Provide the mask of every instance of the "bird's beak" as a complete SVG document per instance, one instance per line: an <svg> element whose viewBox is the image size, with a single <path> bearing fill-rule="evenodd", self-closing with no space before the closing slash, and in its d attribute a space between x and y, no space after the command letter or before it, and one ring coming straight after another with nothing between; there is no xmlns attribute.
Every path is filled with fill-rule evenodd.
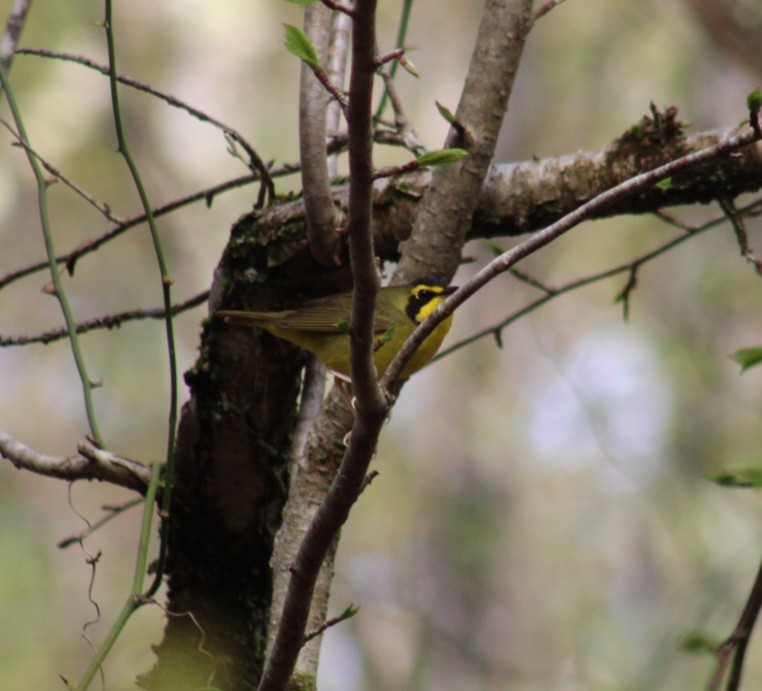
<svg viewBox="0 0 762 691"><path fill-rule="evenodd" d="M460 286L455 286L451 285L443 289L442 294L446 296L451 294L458 290Z"/></svg>

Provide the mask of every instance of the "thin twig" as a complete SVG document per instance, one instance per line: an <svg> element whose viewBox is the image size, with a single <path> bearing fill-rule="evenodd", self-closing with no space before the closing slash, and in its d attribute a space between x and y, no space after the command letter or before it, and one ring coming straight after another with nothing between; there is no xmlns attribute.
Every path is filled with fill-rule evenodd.
<svg viewBox="0 0 762 691"><path fill-rule="evenodd" d="M166 314L163 307L145 309L138 309L105 315L86 321L80 322L75 325L76 333L80 334L99 329L110 329L115 328L126 322L147 319L166 319ZM65 328L46 330L38 334L10 336L0 336L0 347L24 346L33 343L47 344L68 336ZM208 300L210 292L207 290L173 306L170 313L175 316L204 303Z"/></svg>
<svg viewBox="0 0 762 691"><path fill-rule="evenodd" d="M105 14L104 21L109 61L108 70L114 123L119 152L125 160L141 202L149 229L160 275L164 312L164 318L170 379L169 404L166 451L164 471L165 490L162 494L162 514L158 563L153 583L144 596L150 598L155 594L162 582L167 550L168 532L168 520L173 478L178 402L178 384L177 361L172 310L171 288L172 284L161 241L146 190L133 157L126 141L119 102L115 42L112 9L112 0L105 0ZM143 586L133 588L133 594L141 591Z"/></svg>
<svg viewBox="0 0 762 691"><path fill-rule="evenodd" d="M378 56L376 59L376 65L378 69L390 62L399 60L403 56L405 52L403 48L398 48L383 55Z"/></svg>
<svg viewBox="0 0 762 691"><path fill-rule="evenodd" d="M743 219L739 213L732 199L723 198L719 200L720 205L730 221L732 227L734 231L741 255L745 259L754 267L757 274L762 276L762 260L756 257L749 245L748 237Z"/></svg>
<svg viewBox="0 0 762 691"><path fill-rule="evenodd" d="M401 136L404 142L404 146L417 156L420 155L426 151L416 132L405 113L403 105L396 88L392 72L385 70L381 70L380 73L384 81L388 98L391 103L394 114L394 124L397 134Z"/></svg>
<svg viewBox="0 0 762 691"><path fill-rule="evenodd" d="M87 527L79 533L59 541L57 545L58 549L64 549L69 547L74 544L82 544L85 539L106 524L126 511L144 501L144 497L138 497L116 507L101 507L107 512L98 520L92 524L83 517L87 524Z"/></svg>
<svg viewBox="0 0 762 691"><path fill-rule="evenodd" d="M92 399L93 383L88 374L85 362L80 349L74 318L61 279L50 226L47 198L47 183L37 160L29 151L30 146L20 111L16 103L13 92L2 68L0 68L0 80L4 85L9 104L17 130L17 138L24 143L26 155L35 177L37 186L39 215L53 287L52 291L59 302L64 318L73 356L82 387L85 409L92 438L100 446L104 446L98 426Z"/></svg>
<svg viewBox="0 0 762 691"><path fill-rule="evenodd" d="M514 267L508 272L518 280L534 288L535 288L548 295L552 295L559 291L555 288L549 287L537 279L531 276L527 273Z"/></svg>
<svg viewBox="0 0 762 691"><path fill-rule="evenodd" d="M422 166L415 160L413 160L405 164L383 168L376 169L373 173L372 178L375 180L392 177L417 170Z"/></svg>
<svg viewBox="0 0 762 691"><path fill-rule="evenodd" d="M404 48L404 44L406 39L413 2L413 0L404 0L401 13L397 34L395 41L395 48L400 49ZM388 81L385 79L385 88L382 94L374 116L375 121L380 121L383 115L389 96L388 85ZM389 70L390 82L395 78L399 62L393 62Z"/></svg>
<svg viewBox="0 0 762 691"><path fill-rule="evenodd" d="M18 138L17 133L12 129L8 123L0 118L0 123L2 123L17 140L19 145L34 156L49 173L62 182L102 214L105 218L114 223L124 223L123 219L113 215L108 204L98 201L83 188L79 185L71 180L38 153Z"/></svg>
<svg viewBox="0 0 762 691"><path fill-rule="evenodd" d="M731 672L726 687L726 691L739 691L745 655L752 634L762 605L762 564L760 564L755 580L744 608L732 633L715 651L718 662L717 667L708 686L708 691L719 691L728 666L732 662Z"/></svg>
<svg viewBox="0 0 762 691"><path fill-rule="evenodd" d="M553 9L559 5L563 4L566 0L549 0L537 9L534 13L532 19L532 23L536 22L539 19L547 14Z"/></svg>
<svg viewBox="0 0 762 691"><path fill-rule="evenodd" d="M304 638L303 644L305 644L311 640L319 636L327 630L343 622L356 615L359 611L359 607L350 604L340 615L326 621L316 629L306 634Z"/></svg>
<svg viewBox="0 0 762 691"><path fill-rule="evenodd" d="M226 136L240 144L250 157L250 168L258 174L258 179L263 183L263 188L259 193L258 205L262 206L265 201L264 195L268 194L270 203L274 197L274 183L267 167L252 145L236 130L204 112L197 109L174 96L149 85L127 76L118 74L114 76L118 82L149 94L162 100L168 104L185 111L202 122L206 122L221 130ZM44 49L25 48L17 50L17 54L30 55L73 62L97 71L104 75L109 76L109 67L98 63L86 57Z"/></svg>
<svg viewBox="0 0 762 691"><path fill-rule="evenodd" d="M333 0L321 0L321 3L330 9L338 12L342 13L351 18L354 14L354 8L350 6L337 2Z"/></svg>
<svg viewBox="0 0 762 691"><path fill-rule="evenodd" d="M86 241L70 252L56 257L56 263L61 264L66 264L69 274L73 274L76 263L79 259L95 251L108 242L118 237L125 232L145 222L146 214L142 213L125 219L113 228L98 236ZM187 205L201 201L206 201L209 205L214 197L221 193L247 185L258 180L256 175L247 175L195 192L157 207L153 211L154 218L159 218ZM45 269L49 264L45 261L39 261L12 271L0 277L0 290L21 279ZM299 169L294 164L290 164L282 174L291 174Z"/></svg>
<svg viewBox="0 0 762 691"><path fill-rule="evenodd" d="M641 255L633 260L587 276L566 283L560 286L545 290L546 294L512 313L498 323L477 332L440 351L432 361L432 363L451 354L483 338L490 336L501 339L503 331L516 321L539 308L554 299L564 294L626 272L632 272L654 259L662 255L686 241L712 228L716 227L725 221L725 216L711 220L699 227L691 229L689 233L684 232L667 242L648 252Z"/></svg>

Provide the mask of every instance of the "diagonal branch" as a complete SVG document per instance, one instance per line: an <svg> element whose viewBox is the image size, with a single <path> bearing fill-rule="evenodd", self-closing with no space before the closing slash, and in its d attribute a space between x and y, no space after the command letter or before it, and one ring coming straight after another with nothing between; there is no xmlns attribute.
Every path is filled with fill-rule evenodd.
<svg viewBox="0 0 762 691"><path fill-rule="evenodd" d="M451 127L445 146L466 148L470 155L461 163L436 169L417 215L411 236L402 246L402 258L394 274L393 283L406 283L425 275L451 278L460 262L460 255L477 203L481 187L491 162L531 22L531 0L487 0L465 83L455 117L460 127ZM465 130L465 138L458 133Z"/></svg>
<svg viewBox="0 0 762 691"><path fill-rule="evenodd" d="M728 666L732 663L731 670L726 687L726 691L739 691L746 651L752 635L762 604L762 564L760 564L755 580L743 610L732 633L715 651L718 662L717 666L708 685L708 691L719 691Z"/></svg>
<svg viewBox="0 0 762 691"><path fill-rule="evenodd" d="M436 308L430 317L418 327L398 352L381 381L382 386L388 387L398 376L405 364L423 341L443 319L453 313L456 308L495 277L510 268L519 261L543 247L597 213L622 199L654 186L659 181L711 160L728 155L758 141L758 113L752 113L752 127L746 127L738 134L729 137L715 145L676 160L635 177L600 194L588 202L499 256L481 270Z"/></svg>
<svg viewBox="0 0 762 691"><path fill-rule="evenodd" d="M445 357L487 336L493 336L500 344L502 340L502 332L512 324L550 301L567 293L626 272L634 274L644 265L704 232L716 227L725 221L724 216L712 220L695 228L685 229L677 236L632 260L568 282L559 286L549 288L531 279L514 269L509 270L511 274L545 293L542 296L517 309L498 323L474 333L469 336L438 352L432 362ZM759 202L743 209L750 212L762 207Z"/></svg>

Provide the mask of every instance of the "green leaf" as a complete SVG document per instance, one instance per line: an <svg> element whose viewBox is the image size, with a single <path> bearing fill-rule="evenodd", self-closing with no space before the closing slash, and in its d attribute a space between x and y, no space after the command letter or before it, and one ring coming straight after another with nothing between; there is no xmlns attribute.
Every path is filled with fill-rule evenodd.
<svg viewBox="0 0 762 691"><path fill-rule="evenodd" d="M349 333L349 320L345 319L340 319L337 323L337 328L339 332L344 333Z"/></svg>
<svg viewBox="0 0 762 691"><path fill-rule="evenodd" d="M746 101L749 112L753 112L758 111L762 106L762 90L756 88L746 96Z"/></svg>
<svg viewBox="0 0 762 691"><path fill-rule="evenodd" d="M439 167L453 164L458 162L468 155L467 151L457 148L452 148L448 149L442 149L425 153L417 158L417 163L421 166Z"/></svg>
<svg viewBox="0 0 762 691"><path fill-rule="evenodd" d="M668 177L662 180L661 180L655 184L655 188L656 187L661 190L666 191L671 187L672 181L672 177Z"/></svg>
<svg viewBox="0 0 762 691"><path fill-rule="evenodd" d="M289 24L284 24L285 32L285 38L284 42L287 49L310 67L316 70L321 68L316 52L310 40L304 32L296 26Z"/></svg>
<svg viewBox="0 0 762 691"><path fill-rule="evenodd" d="M456 121L453 113L446 107L437 101L434 102L439 113L448 124L454 125Z"/></svg>
<svg viewBox="0 0 762 691"><path fill-rule="evenodd" d="M339 615L338 619L343 620L347 619L357 614L360 610L360 606L355 605L352 603L350 603L343 612Z"/></svg>
<svg viewBox="0 0 762 691"><path fill-rule="evenodd" d="M724 471L708 478L712 481L724 487L743 488L751 488L762 487L762 466L755 466L746 468Z"/></svg>
<svg viewBox="0 0 762 691"><path fill-rule="evenodd" d="M741 365L741 373L742 373L751 368L762 364L762 347L753 347L739 350L729 357L733 360Z"/></svg>
<svg viewBox="0 0 762 691"><path fill-rule="evenodd" d="M680 647L683 651L695 653L709 652L713 652L719 647L719 642L707 632L699 629L697 629L687 633L682 639L680 643Z"/></svg>
<svg viewBox="0 0 762 691"><path fill-rule="evenodd" d="M315 0L285 0L286 2L304 7L307 7L317 1Z"/></svg>

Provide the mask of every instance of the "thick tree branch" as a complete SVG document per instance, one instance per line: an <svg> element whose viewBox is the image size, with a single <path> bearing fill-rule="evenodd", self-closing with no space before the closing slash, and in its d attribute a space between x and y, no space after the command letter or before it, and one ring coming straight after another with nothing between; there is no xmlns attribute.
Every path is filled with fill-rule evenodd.
<svg viewBox="0 0 762 691"><path fill-rule="evenodd" d="M301 66L301 74L299 108L299 136L302 183L306 214L307 230L312 255L320 263L328 266L339 264L340 239L337 229L338 218L331 195L330 179L326 157L327 110L330 96L311 68L304 61ZM321 64L325 64L328 53L332 11L321 3L316 3L305 9L304 30L314 47Z"/></svg>
<svg viewBox="0 0 762 691"><path fill-rule="evenodd" d="M465 240L477 202L480 190L492 158L531 21L532 0L487 0L467 76L455 117L460 126L451 128L445 147L465 147L470 155L460 164L436 169L430 186L418 211L411 236L403 245L402 258L393 277L394 284L406 283L425 274L451 278L460 262L460 251Z"/></svg>
<svg viewBox="0 0 762 691"><path fill-rule="evenodd" d="M78 454L66 457L52 456L38 452L0 430L0 456L11 462L15 467L49 477L71 481L86 480L97 480L111 483L144 494L150 480L150 468L139 463L105 450L99 449L88 443L83 443L78 446Z"/></svg>
<svg viewBox="0 0 762 691"><path fill-rule="evenodd" d="M607 149L599 152L588 152L514 164L501 164L492 166L481 190L470 236L515 235L539 230L605 191L630 179L643 171L655 168L679 157L701 151L727 139L739 130L733 128L702 132L686 136L678 134L665 141L646 141L625 143L620 139ZM712 159L699 168L693 168L676 175L667 189L646 188L611 205L597 210L592 218L609 217L624 214L651 213L659 209L684 204L708 203L724 197L733 198L745 192L752 192L762 188L762 145L748 147L729 156Z"/></svg>
<svg viewBox="0 0 762 691"><path fill-rule="evenodd" d="M643 146L642 155L622 150L615 144L610 149L518 163L492 165L484 181L467 239L525 234L543 228L601 192L637 174L644 169L668 162L673 148ZM595 212L591 218L628 214L652 213L662 208L683 204L707 203L722 196L730 198L762 188L762 146L755 146L709 164L711 168L683 173L667 190L652 189L621 200L615 205ZM398 180L380 180L375 186L374 226L376 253L383 259L396 259L399 243L407 238L422 198L431 183L431 174L425 171L417 171ZM102 235L57 258L57 263L66 263L71 274L77 261L123 233L145 221L145 214L139 214L124 221ZM208 204L217 194L257 181L257 176L248 175L196 192L155 208L154 216L158 218L186 205L205 200ZM735 130L729 128L690 134L679 144L679 151L686 154L716 144ZM300 199L271 207L266 214L279 222L270 224L276 232L278 227L290 228L292 220L304 217L304 201ZM0 290L14 282L47 268L47 262L39 261L0 276ZM333 200L339 208L347 208L348 188L343 186L332 189ZM299 165L291 163L270 171L273 178L299 171ZM346 138L338 136L329 152L345 147ZM390 133L376 132L375 141L386 141ZM303 239L297 238L291 255L303 246Z"/></svg>

